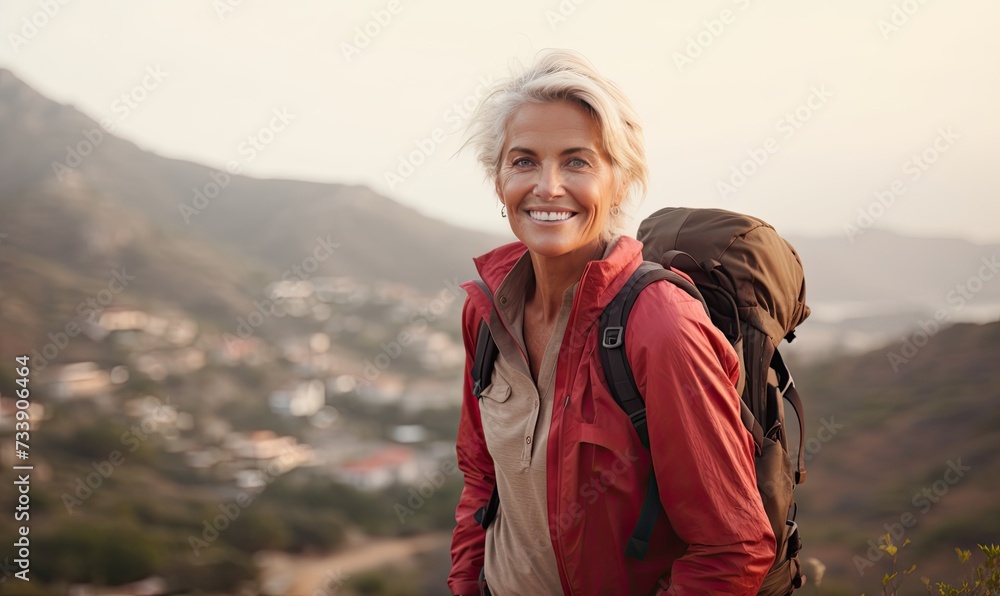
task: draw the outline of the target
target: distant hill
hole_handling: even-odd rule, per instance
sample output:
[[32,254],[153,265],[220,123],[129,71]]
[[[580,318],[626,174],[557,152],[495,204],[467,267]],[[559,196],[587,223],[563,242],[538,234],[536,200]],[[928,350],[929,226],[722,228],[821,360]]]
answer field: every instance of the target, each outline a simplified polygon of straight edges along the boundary
[[[981,245],[962,240],[908,237],[881,230],[870,230],[849,240],[846,236],[819,238],[788,236],[802,258],[807,278],[807,299],[814,313],[800,332],[803,342],[789,351],[806,350],[823,357],[832,345],[849,351],[866,351],[904,335],[942,309],[947,323],[1000,321],[1000,274],[986,265],[1000,262],[1000,245]],[[988,279],[979,279],[980,273],[987,274]]]
[[[1000,350],[1000,323],[982,325],[958,324],[927,336],[916,336],[914,349],[901,353],[894,346],[794,371],[807,409],[807,482],[797,491],[807,556],[817,556],[828,566],[828,575],[852,586],[866,586],[870,594],[888,567],[865,566],[869,539],[875,541],[889,529],[906,530],[901,540],[912,539],[904,560],[920,563],[920,576],[954,560],[953,547],[974,548],[977,543],[1000,543],[1000,459],[1000,369],[996,366]],[[951,566],[943,577],[958,578],[957,567]]]
[[[157,156],[113,135],[77,109],[48,100],[6,70],[0,69],[0,316],[4,331],[0,336],[0,354],[25,348],[66,324],[79,304],[108,285],[114,269],[136,277],[113,304],[142,303],[188,312],[203,320],[232,319],[251,310],[262,289],[296,267],[309,276],[349,275],[362,283],[399,283],[431,294],[445,289],[445,281],[473,277],[472,257],[509,240],[436,221],[364,187],[283,180],[264,180],[218,172],[201,165]],[[207,196],[195,201],[195,188]]]
[[[445,277],[470,277],[474,272],[470,258],[507,240],[456,227],[423,215],[365,187],[286,180],[264,180],[218,172],[198,164],[160,157],[103,130],[97,122],[70,106],[62,105],[43,97],[6,70],[0,70],[0,202],[5,210],[17,202],[32,206],[42,190],[58,198],[73,194],[117,209],[100,217],[105,228],[133,228],[140,217],[148,221],[148,226],[180,238],[195,238],[214,245],[238,258],[263,263],[279,273],[311,256],[317,238],[328,238],[339,247],[331,259],[321,263],[317,275],[349,275],[363,281],[395,281],[425,290],[439,290]],[[68,164],[67,153],[82,143],[97,145],[70,173],[59,178],[52,163]],[[10,243],[20,245],[37,241],[22,237],[15,229],[5,229]],[[195,203],[195,188],[206,194],[206,201]],[[182,212],[180,205],[185,204],[199,212]]]
[[[948,291],[978,273],[983,258],[1000,257],[1000,245],[981,245],[958,239],[908,237],[881,230],[871,230],[849,240],[846,236],[818,238],[792,236],[788,237],[802,257],[810,284],[808,290],[821,303],[844,303],[851,302],[896,303],[914,308],[945,305]],[[996,284],[984,284],[975,299],[985,302],[1000,302],[1000,278]]]

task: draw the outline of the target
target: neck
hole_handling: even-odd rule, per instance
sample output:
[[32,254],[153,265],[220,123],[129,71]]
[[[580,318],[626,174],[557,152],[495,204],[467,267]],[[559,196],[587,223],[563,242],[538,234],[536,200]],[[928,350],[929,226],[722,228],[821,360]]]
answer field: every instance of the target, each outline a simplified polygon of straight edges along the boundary
[[601,259],[607,245],[598,241],[595,245],[556,257],[548,257],[531,252],[530,256],[534,272],[535,285],[529,289],[526,304],[539,310],[543,319],[547,323],[555,321],[561,308],[563,295],[570,286],[580,280],[588,262]]

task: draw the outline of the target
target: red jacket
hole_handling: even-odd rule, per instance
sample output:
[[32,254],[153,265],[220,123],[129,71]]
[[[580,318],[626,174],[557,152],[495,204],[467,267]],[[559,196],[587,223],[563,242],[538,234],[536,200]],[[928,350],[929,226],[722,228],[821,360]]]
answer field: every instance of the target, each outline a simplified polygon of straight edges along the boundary
[[[552,419],[547,448],[547,482],[549,530],[565,594],[755,594],[774,560],[775,540],[756,488],[752,439],[741,423],[737,392],[738,357],[723,335],[713,326],[700,304],[670,282],[656,282],[641,293],[631,312],[625,340],[626,352],[640,392],[645,397],[651,449],[645,449],[626,415],[608,391],[597,348],[598,322],[601,313],[642,260],[640,241],[623,235],[607,259],[589,262],[582,274],[557,362]],[[448,584],[454,594],[478,594],[477,579],[483,565],[485,533],[472,516],[489,501],[494,485],[494,466],[486,446],[470,375],[480,320],[488,320],[492,302],[472,281],[461,285],[468,293],[463,310],[463,335],[467,356],[456,456],[466,482],[457,508],[452,547],[453,564]],[[646,493],[651,464],[655,469],[663,509],[643,561],[626,558],[623,550],[633,530]],[[482,279],[494,291],[527,247],[516,241],[474,259]]]

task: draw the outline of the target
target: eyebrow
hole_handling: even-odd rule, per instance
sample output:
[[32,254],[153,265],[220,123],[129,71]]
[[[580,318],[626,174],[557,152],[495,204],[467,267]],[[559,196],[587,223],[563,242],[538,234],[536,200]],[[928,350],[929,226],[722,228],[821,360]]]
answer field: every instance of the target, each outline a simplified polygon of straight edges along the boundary
[[[596,155],[597,153],[595,150],[587,147],[576,147],[563,150],[560,154],[560,157],[579,152],[588,152]],[[507,153],[509,155],[513,153],[523,153],[532,156],[537,156],[536,152],[528,148],[516,146],[509,149]]]

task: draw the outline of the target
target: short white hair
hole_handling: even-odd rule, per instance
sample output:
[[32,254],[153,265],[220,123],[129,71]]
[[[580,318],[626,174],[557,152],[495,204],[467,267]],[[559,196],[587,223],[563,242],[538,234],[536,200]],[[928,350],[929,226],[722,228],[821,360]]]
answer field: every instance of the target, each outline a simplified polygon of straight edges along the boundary
[[497,187],[502,161],[502,152],[507,140],[507,126],[514,113],[527,103],[546,103],[568,100],[584,107],[595,119],[601,132],[603,147],[610,159],[616,188],[621,194],[616,198],[621,211],[617,217],[609,217],[607,229],[603,231],[602,241],[623,234],[631,215],[646,196],[649,175],[646,159],[642,126],[630,101],[616,84],[600,74],[584,56],[571,50],[549,49],[539,52],[532,66],[513,70],[510,76],[497,82],[477,108],[469,122],[465,145],[472,145],[488,179]]

